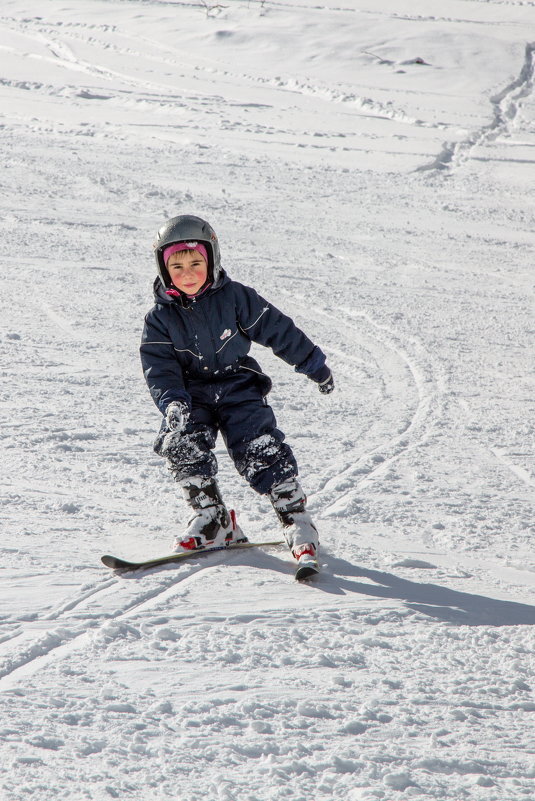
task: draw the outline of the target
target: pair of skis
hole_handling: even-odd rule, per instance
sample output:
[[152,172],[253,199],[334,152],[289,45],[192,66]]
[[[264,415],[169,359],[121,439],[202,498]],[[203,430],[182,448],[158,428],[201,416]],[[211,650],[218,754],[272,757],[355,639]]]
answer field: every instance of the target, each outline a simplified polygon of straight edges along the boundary
[[[131,561],[110,555],[102,555],[101,560],[104,565],[114,570],[143,570],[171,563],[180,562],[189,558],[201,556],[219,551],[228,551],[232,550],[274,546],[286,544],[282,539],[278,541],[233,543],[199,550],[186,551],[140,561]],[[319,573],[319,566],[316,560],[311,560],[305,564],[299,564],[296,570],[295,577],[297,581],[306,580]]]

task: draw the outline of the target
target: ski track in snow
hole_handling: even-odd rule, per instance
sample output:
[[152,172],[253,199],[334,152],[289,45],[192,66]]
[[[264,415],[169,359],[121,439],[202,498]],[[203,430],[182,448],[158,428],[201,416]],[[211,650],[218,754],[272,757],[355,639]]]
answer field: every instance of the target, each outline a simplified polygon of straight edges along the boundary
[[[0,796],[8,801],[36,798],[242,801],[415,799],[513,801],[534,795],[533,522],[533,253],[534,43],[527,40],[535,2],[464,0],[367,4],[247,2],[206,6],[177,2],[91,2],[71,10],[52,0],[45,12],[30,13],[20,0],[7,0],[0,15],[2,138],[4,158],[1,356],[3,445],[0,637]],[[287,548],[218,554],[141,573],[110,573],[98,563],[104,551],[135,557],[163,552],[185,513],[163,465],[150,451],[159,420],[140,377],[137,350],[142,317],[151,302],[151,240],[160,221],[182,210],[205,215],[220,233],[225,261],[233,277],[250,284],[288,313],[326,350],[337,388],[329,398],[262,349],[256,354],[274,380],[273,405],[299,460],[302,479],[320,530],[323,573],[312,583],[296,585]],[[277,526],[270,507],[238,479],[218,442],[221,486],[253,538],[271,539]]]
[[535,60],[535,42],[528,42],[525,48],[525,59],[518,77],[497,94],[489,99],[493,110],[493,120],[481,129],[473,133],[465,140],[451,144],[446,142],[442,151],[430,165],[417,168],[421,171],[433,169],[437,170],[454,169],[472,156],[474,151],[481,146],[500,137],[507,137],[515,129],[515,120],[519,112],[521,101],[532,95],[534,82]]
[[[17,651],[14,656],[7,658],[4,665],[0,667],[0,692],[12,689],[21,679],[21,675],[26,678],[32,673],[42,669],[44,664],[48,664],[53,660],[61,659],[72,652],[73,647],[83,648],[91,629],[102,624],[101,614],[91,612],[91,605],[87,611],[81,606],[90,598],[93,604],[112,594],[117,605],[117,595],[121,582],[115,578],[97,582],[95,586],[87,588],[57,609],[43,616],[42,620],[36,621],[2,640],[3,645],[10,639],[35,638],[34,630],[45,628],[48,629],[22,650],[17,641]],[[197,572],[205,569],[202,556],[199,565],[181,572],[186,574],[177,578],[174,574],[163,581],[157,581],[155,587],[139,592],[134,591],[133,597],[127,597],[123,607],[108,614],[104,613],[104,620],[109,616],[115,621],[121,621],[135,614],[150,610],[159,604],[164,603],[194,577]],[[213,554],[208,558],[217,562],[232,560],[232,554],[217,555]],[[76,620],[83,617],[88,617],[88,623],[76,626]],[[62,624],[49,629],[49,621]],[[72,620],[74,627],[66,628]]]
[[[378,363],[385,365],[389,356],[397,362],[387,380],[392,381],[395,374],[398,393],[402,385],[407,392],[407,378],[404,374],[408,372],[415,391],[414,405],[405,418],[392,423],[400,432],[355,458],[352,452],[348,450],[348,464],[341,468],[338,463],[335,476],[329,477],[329,465],[325,464],[325,480],[311,499],[325,516],[344,516],[351,512],[351,500],[359,490],[365,489],[367,483],[383,476],[405,452],[417,447],[424,442],[432,430],[434,421],[440,418],[445,379],[415,337],[411,342],[403,341],[394,329],[380,324],[367,313],[341,307],[339,311],[345,318],[344,323],[333,323],[337,330],[344,333],[346,349],[342,352],[328,347],[329,356],[340,359],[349,378],[348,362],[360,365],[363,360],[348,353],[355,344],[372,352],[379,347],[380,351],[375,357]],[[320,321],[324,316],[328,323],[329,332],[333,331],[332,312],[319,309],[316,313]]]
[[348,494],[365,487],[367,482],[381,476],[390,469],[396,460],[409,449],[417,447],[426,437],[432,424],[432,419],[440,414],[440,400],[439,379],[435,377],[433,365],[421,363],[407,353],[407,343],[400,342],[398,336],[392,329],[379,325],[366,313],[343,309],[348,320],[356,320],[358,324],[367,326],[375,340],[385,346],[400,362],[402,368],[407,367],[412,377],[417,395],[417,401],[413,413],[404,423],[401,432],[387,442],[362,455],[325,485],[324,490],[329,490],[334,483],[334,490],[339,482],[346,483],[348,478],[365,475],[356,481],[354,489],[345,491],[336,498],[332,511],[328,504],[324,509],[326,514],[335,514],[347,507],[346,498]]

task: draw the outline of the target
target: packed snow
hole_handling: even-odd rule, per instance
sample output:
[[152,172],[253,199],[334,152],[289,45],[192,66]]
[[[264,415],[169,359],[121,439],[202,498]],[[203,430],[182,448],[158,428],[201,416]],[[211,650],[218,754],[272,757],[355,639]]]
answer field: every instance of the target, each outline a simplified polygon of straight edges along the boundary
[[[0,545],[0,796],[2,800],[291,801],[434,799],[438,801],[510,801],[535,798],[534,653],[535,598],[534,495],[535,1],[527,0],[325,0],[223,0],[82,0],[76,3],[3,0],[0,16],[1,184],[2,534]],[[161,420],[142,379],[138,351],[143,316],[152,304],[153,236],[168,216],[195,213],[209,220],[220,236],[224,268],[287,312],[327,354],[337,387],[330,397],[261,347],[253,353],[274,380],[271,403],[295,453],[321,539],[321,576],[303,585],[294,581],[292,557],[284,546],[207,555],[141,573],[115,573],[100,564],[104,552],[135,559],[165,554],[188,513],[152,443]],[[265,542],[281,536],[273,509],[240,478],[219,441],[220,486],[249,538]]]

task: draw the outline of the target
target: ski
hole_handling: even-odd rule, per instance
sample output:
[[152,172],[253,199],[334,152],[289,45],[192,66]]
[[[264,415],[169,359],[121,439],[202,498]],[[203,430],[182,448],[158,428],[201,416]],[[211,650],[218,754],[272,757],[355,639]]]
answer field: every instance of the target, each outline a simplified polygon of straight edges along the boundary
[[296,581],[303,581],[311,578],[316,575],[320,573],[319,564],[315,560],[307,563],[299,565],[296,570],[295,577]]
[[186,559],[204,555],[215,552],[260,547],[266,547],[287,544],[282,539],[277,541],[232,543],[228,545],[223,545],[210,548],[173,553],[147,560],[137,561],[131,561],[111,555],[103,555],[101,558],[102,563],[107,567],[117,570],[141,570],[171,563],[179,562]]

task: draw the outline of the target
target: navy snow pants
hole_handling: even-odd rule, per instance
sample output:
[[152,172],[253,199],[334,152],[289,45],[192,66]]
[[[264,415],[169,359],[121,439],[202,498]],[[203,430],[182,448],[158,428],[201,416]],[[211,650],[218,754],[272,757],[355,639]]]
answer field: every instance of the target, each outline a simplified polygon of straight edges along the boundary
[[239,372],[219,382],[203,382],[199,380],[188,382],[187,389],[192,398],[192,410],[185,431],[180,434],[169,431],[164,419],[154,446],[155,452],[167,459],[169,468],[177,482],[193,476],[214,477],[218,470],[214,449],[218,432],[222,435],[227,449],[238,471],[259,494],[267,494],[272,487],[298,475],[298,470],[296,461],[291,449],[284,441],[284,433],[277,428],[275,416],[264,395],[265,388],[254,373]]

